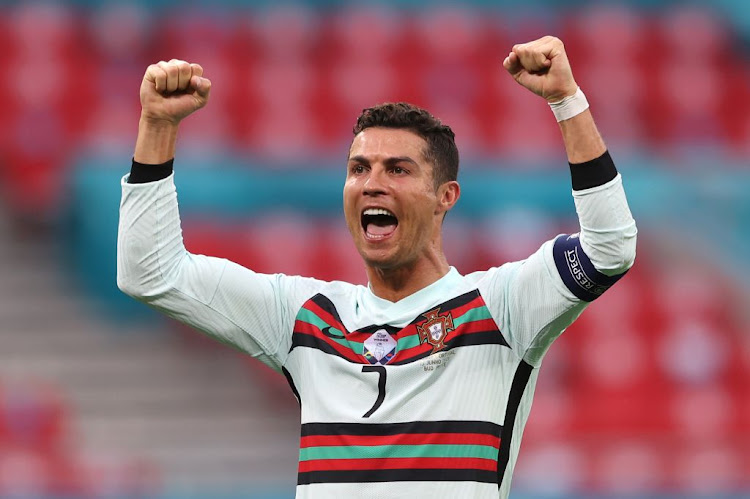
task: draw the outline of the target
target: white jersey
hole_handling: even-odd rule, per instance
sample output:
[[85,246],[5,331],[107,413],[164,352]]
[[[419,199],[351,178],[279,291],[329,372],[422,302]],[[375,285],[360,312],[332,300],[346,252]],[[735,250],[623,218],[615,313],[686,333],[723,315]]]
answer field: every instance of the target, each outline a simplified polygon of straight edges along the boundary
[[[376,297],[368,287],[293,276],[258,274],[226,260],[187,253],[183,246],[173,177],[145,184],[127,184],[124,178],[118,250],[118,284],[125,291],[156,308],[254,356],[285,375],[301,405],[301,432],[297,498],[506,498],[525,423],[528,417],[540,363],[551,342],[580,314],[587,304],[614,283],[633,261],[626,247],[634,242],[635,232],[619,177],[603,186],[575,193],[580,219],[595,226],[580,237],[563,235],[545,243],[528,259],[464,276],[453,268],[437,282],[395,303]],[[596,267],[586,253],[596,254],[600,261]],[[583,235],[591,239],[582,246]]]

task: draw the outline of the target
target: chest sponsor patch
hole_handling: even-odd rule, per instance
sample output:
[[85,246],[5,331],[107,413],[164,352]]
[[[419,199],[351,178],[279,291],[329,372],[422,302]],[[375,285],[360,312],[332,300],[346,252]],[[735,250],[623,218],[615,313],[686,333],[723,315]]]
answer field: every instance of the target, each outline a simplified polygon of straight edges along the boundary
[[397,349],[397,341],[384,329],[379,329],[368,338],[364,342],[363,354],[370,364],[377,365],[385,365],[395,356]]

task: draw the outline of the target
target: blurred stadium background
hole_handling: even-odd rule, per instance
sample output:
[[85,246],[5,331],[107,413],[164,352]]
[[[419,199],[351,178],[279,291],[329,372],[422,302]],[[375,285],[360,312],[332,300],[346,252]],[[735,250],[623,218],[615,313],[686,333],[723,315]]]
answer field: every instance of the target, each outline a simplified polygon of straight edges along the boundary
[[512,44],[552,33],[565,40],[575,72],[622,173],[640,232],[638,261],[628,277],[585,314],[552,348],[542,373],[515,476],[513,497],[748,497],[750,493],[750,265],[750,8],[744,0],[702,2],[635,0],[625,2],[476,0],[453,4],[406,0],[386,2],[155,1],[0,2],[0,333],[0,497],[221,497],[292,498],[296,479],[298,408],[282,377],[147,310],[118,293],[115,283],[115,244],[120,177],[129,169],[139,110],[138,87],[145,66],[161,59],[180,58],[201,63],[214,84],[210,105],[185,123],[178,148],[177,174],[187,245],[192,251],[227,257],[257,269],[360,281],[365,277],[339,212],[344,160],[354,118],[363,107],[386,100],[408,100],[428,108],[455,128],[462,155],[463,200],[446,222],[448,253],[454,265],[464,272],[527,256],[541,241],[576,228],[565,157],[556,124],[545,104],[514,84],[499,64]]

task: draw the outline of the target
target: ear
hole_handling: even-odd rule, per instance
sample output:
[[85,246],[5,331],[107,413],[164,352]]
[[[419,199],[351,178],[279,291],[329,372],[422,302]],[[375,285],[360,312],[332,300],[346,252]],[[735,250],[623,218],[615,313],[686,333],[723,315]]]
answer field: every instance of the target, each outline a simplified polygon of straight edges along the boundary
[[438,202],[436,210],[436,214],[444,214],[451,210],[458,200],[460,196],[460,185],[456,180],[446,182],[439,186],[437,193]]

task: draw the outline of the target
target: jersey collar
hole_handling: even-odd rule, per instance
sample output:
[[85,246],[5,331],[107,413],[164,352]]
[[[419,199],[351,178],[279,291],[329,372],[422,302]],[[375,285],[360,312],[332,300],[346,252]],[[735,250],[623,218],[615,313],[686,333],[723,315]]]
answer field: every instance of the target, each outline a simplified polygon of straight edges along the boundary
[[377,316],[381,316],[376,319],[376,323],[392,323],[396,321],[413,319],[415,312],[419,313],[424,307],[428,307],[432,304],[444,302],[451,297],[453,293],[460,285],[462,276],[454,267],[450,267],[448,273],[433,283],[406,297],[396,302],[392,302],[377,296],[373,293],[369,284],[363,294],[362,303],[365,309]]

